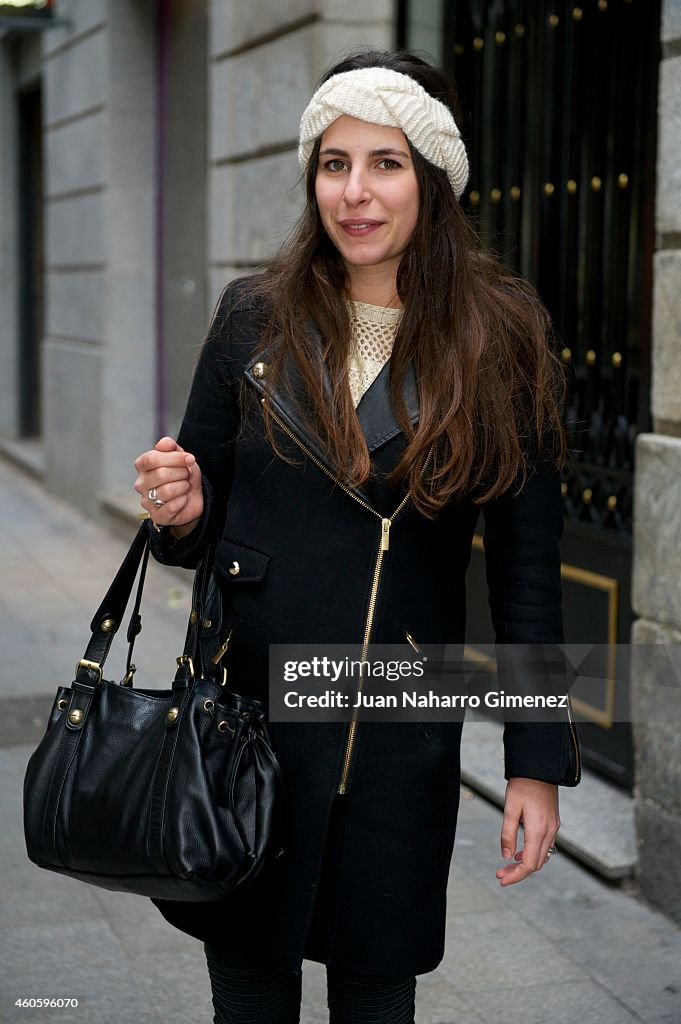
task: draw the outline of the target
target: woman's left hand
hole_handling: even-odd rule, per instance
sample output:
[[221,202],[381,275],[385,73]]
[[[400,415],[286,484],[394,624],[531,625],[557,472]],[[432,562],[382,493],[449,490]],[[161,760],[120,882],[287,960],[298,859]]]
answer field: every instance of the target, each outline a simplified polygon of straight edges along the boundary
[[[558,789],[556,785],[528,778],[515,777],[508,780],[505,797],[504,816],[501,835],[501,855],[507,859],[514,858],[516,863],[502,867],[495,873],[503,887],[523,880],[531,874],[540,870],[548,860],[547,853],[554,841],[560,826]],[[524,831],[524,847],[517,852],[518,828],[522,824]]]

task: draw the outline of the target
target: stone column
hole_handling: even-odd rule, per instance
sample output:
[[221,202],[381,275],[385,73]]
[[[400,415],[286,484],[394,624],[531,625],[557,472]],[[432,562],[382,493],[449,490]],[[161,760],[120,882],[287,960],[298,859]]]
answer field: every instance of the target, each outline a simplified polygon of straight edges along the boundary
[[154,84],[155,50],[154,5],[108,0],[74,0],[69,6],[70,25],[44,34],[43,67],[45,103],[46,299],[44,354],[44,430],[47,487],[87,511],[97,511],[101,493],[116,485],[131,487],[133,457],[153,435],[154,403]]
[[294,187],[299,174],[296,154],[299,117],[322,70],[352,47],[365,44],[386,48],[393,44],[393,0],[252,0],[246,5],[237,0],[212,0],[209,43],[211,127],[209,150],[209,256],[211,304],[229,279],[252,270],[272,253],[285,236],[301,210],[302,192]]
[[654,299],[652,369],[652,411],[655,434],[639,434],[636,447],[633,584],[632,603],[638,618],[632,630],[633,645],[663,645],[656,650],[647,646],[632,649],[632,711],[634,718],[635,769],[635,810],[639,849],[638,878],[641,894],[681,922],[681,734],[681,490],[681,0],[664,0],[658,110],[657,250],[654,263]]

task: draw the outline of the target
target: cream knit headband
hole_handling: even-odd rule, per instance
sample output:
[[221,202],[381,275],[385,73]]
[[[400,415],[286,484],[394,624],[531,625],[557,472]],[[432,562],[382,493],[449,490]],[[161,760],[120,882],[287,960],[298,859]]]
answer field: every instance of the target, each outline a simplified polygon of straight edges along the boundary
[[353,70],[335,75],[322,84],[312,97],[301,118],[298,157],[303,171],[308,165],[316,139],[340,116],[345,114],[370,123],[400,128],[415,148],[429,161],[446,172],[458,200],[465,189],[469,174],[466,150],[451,111],[442,103],[428,94],[424,88],[408,75],[388,69],[373,67]]

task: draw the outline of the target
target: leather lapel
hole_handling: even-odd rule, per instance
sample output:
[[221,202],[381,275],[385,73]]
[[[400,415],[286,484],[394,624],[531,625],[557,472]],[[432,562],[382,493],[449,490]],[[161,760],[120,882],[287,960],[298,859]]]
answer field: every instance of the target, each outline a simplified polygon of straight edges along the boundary
[[[389,364],[387,362],[362,398],[357,408],[358,418],[366,439],[370,455],[401,432],[393,412],[389,389]],[[266,369],[274,348],[270,348],[249,362],[244,371],[246,378],[263,397],[267,397],[274,411],[292,432],[333,475],[333,471],[324,453],[309,433],[301,416],[297,402],[284,392],[280,391],[270,393],[267,387],[267,376]],[[405,375],[404,388],[404,398],[412,423],[417,423],[419,415],[418,396],[413,366],[410,365]],[[297,398],[301,398],[304,406],[304,392],[296,366],[291,359],[287,367],[291,382]],[[362,487],[352,490],[366,502],[370,498]],[[253,374],[256,364],[264,364],[265,371],[264,375]],[[314,325],[308,324],[308,328],[319,339],[319,333]],[[324,380],[325,390],[330,390],[326,374]]]
[[[400,430],[394,414],[390,397],[389,380],[389,361],[382,368],[378,375],[361,399],[357,409],[358,418],[366,439],[370,454],[398,434]],[[405,374],[403,393],[408,413],[412,423],[415,424],[419,418],[419,408],[415,374],[413,364],[410,364]]]

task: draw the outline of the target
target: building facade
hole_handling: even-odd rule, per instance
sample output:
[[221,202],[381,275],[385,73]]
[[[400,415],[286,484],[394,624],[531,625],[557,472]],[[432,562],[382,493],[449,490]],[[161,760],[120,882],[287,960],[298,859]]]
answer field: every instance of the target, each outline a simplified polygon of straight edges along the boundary
[[[469,83],[468,106],[488,119],[485,96],[506,70],[511,96],[518,76],[511,47],[529,43],[514,2],[472,5],[461,0],[248,0],[56,0],[41,22],[0,2],[0,432],[5,451],[33,465],[50,491],[92,515],[135,510],[131,461],[161,434],[177,432],[191,374],[214,302],[227,281],[260,265],[292,226],[301,207],[296,150],[298,118],[321,71],[353,46],[406,44],[427,52]],[[565,575],[568,639],[601,640],[577,635],[577,610],[588,606],[587,587],[602,594],[607,641],[671,647],[681,641],[681,502],[676,500],[681,484],[681,230],[681,0],[585,0],[579,5],[558,0],[529,21],[534,49],[530,67],[552,76],[562,32],[570,48],[592,26],[596,32],[644,6],[655,45],[640,66],[654,82],[650,107],[639,111],[640,132],[628,157],[632,168],[645,156],[652,171],[643,190],[620,167],[612,202],[644,196],[623,300],[609,278],[599,284],[628,340],[623,361],[607,348],[611,380],[636,365],[635,461],[597,473],[600,455],[566,483],[566,507],[577,525],[566,537]],[[629,707],[634,726],[615,730],[612,710],[583,711],[594,738],[591,766],[632,789],[639,840],[639,884],[645,895],[681,920],[681,750],[681,686],[643,648],[633,659]],[[540,153],[524,168],[522,186],[508,175],[488,129],[470,137],[479,176],[463,201],[488,224],[523,237],[526,253],[544,253],[542,235],[562,239],[569,221],[569,199],[553,204],[562,170],[542,166]],[[586,394],[601,349],[576,341],[565,346],[579,379],[582,352]],[[553,220],[522,220],[518,212],[534,187]],[[593,266],[574,263],[575,294],[596,279]],[[597,216],[589,205],[572,238],[576,255],[586,251],[583,226]],[[607,529],[589,532],[602,491]],[[590,171],[590,202],[610,201]],[[537,282],[548,302],[560,263],[554,275]],[[569,319],[571,298],[561,293],[553,298]],[[544,94],[565,88],[559,72]],[[578,175],[562,174],[579,198]],[[555,141],[546,148],[551,154],[573,151]],[[530,255],[518,268],[532,275]],[[615,109],[619,73],[613,63]],[[530,134],[522,152],[535,152]],[[593,121],[594,146],[601,129]]]

